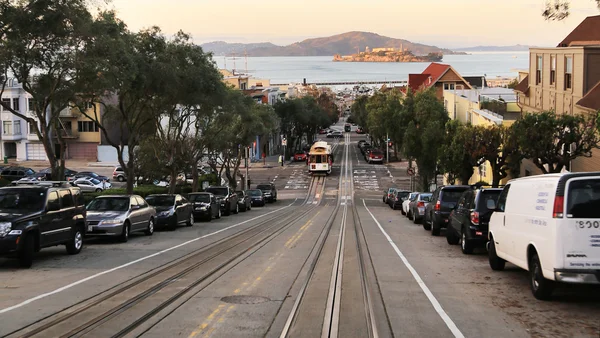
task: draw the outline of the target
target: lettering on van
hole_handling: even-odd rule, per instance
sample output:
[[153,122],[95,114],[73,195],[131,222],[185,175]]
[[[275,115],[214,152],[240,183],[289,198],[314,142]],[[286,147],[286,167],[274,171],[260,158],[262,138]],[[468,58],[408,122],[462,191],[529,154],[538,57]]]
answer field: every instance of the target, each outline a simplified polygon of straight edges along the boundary
[[534,225],[547,226],[547,222],[546,220],[536,219],[526,219],[526,222]]
[[587,255],[583,254],[567,254],[567,258],[587,258]]
[[600,228],[600,221],[576,221],[576,225],[577,224],[579,228]]

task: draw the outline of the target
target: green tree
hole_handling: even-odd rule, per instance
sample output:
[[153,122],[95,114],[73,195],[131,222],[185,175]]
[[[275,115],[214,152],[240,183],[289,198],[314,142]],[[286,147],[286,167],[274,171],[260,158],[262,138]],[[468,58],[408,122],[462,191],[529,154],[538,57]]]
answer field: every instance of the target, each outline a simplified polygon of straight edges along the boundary
[[87,8],[85,0],[47,0],[27,1],[5,0],[0,3],[0,68],[2,75],[0,94],[4,91],[6,82],[10,76],[16,78],[26,92],[32,96],[34,104],[29,109],[33,112],[33,116],[19,112],[8,105],[0,103],[4,109],[25,120],[31,127],[43,145],[51,167],[53,180],[64,180],[65,157],[67,146],[66,138],[72,130],[66,130],[60,118],[60,112],[68,108],[70,103],[74,100],[79,89],[77,82],[79,75],[77,71],[77,62],[85,46],[93,42],[95,37],[89,29],[94,20]]
[[351,107],[351,117],[354,122],[363,128],[365,132],[369,132],[368,130],[367,121],[368,115],[366,107],[370,96],[363,95],[356,98],[353,103]]
[[514,132],[516,136],[516,142],[523,156],[529,159],[544,173],[559,173],[563,168],[568,167],[571,161],[579,157],[591,157],[593,149],[600,147],[600,138],[597,132],[596,117],[579,115],[557,115],[553,112],[547,112],[525,114],[521,119],[514,123]]
[[514,125],[509,127],[494,125],[480,129],[478,144],[481,146],[477,152],[477,156],[481,156],[485,161],[489,161],[492,171],[493,176],[492,187],[498,187],[501,180],[506,178],[510,172],[514,177],[518,177],[520,167],[520,163],[523,157],[518,146]]
[[519,82],[518,83],[518,79],[515,78],[515,79],[511,81],[511,82],[507,84],[507,88],[511,89],[515,89]]
[[467,184],[474,172],[474,167],[480,165],[482,161],[478,153],[481,130],[469,124],[465,125],[456,120],[451,120],[446,123],[445,134],[444,140],[440,150],[439,166],[447,176],[448,181],[454,184],[457,178],[463,184]]

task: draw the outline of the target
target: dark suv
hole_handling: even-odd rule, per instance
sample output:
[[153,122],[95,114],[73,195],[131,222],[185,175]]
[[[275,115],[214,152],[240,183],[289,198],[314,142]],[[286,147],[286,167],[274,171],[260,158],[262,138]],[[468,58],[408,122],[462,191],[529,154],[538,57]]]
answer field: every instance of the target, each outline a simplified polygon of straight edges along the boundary
[[479,188],[473,190],[465,191],[460,198],[456,206],[450,215],[449,225],[446,231],[447,242],[452,245],[461,243],[461,249],[464,254],[472,254],[474,247],[483,247],[487,241],[489,220],[493,211],[487,208],[487,200],[493,200],[495,204],[503,188]]
[[263,191],[264,197],[267,201],[272,202],[276,202],[277,200],[277,191],[275,185],[272,183],[264,183],[262,184],[258,184],[256,188],[262,191]]
[[68,254],[76,254],[80,252],[83,246],[83,238],[85,234],[86,211],[81,191],[65,182],[40,182],[39,184],[0,188],[0,256],[16,256],[21,266],[26,268],[31,267],[35,253],[43,248],[65,244]]
[[450,213],[455,206],[464,191],[470,190],[472,186],[462,185],[451,185],[449,186],[443,186],[436,189],[432,195],[430,203],[426,206],[423,225],[425,230],[431,230],[431,234],[434,236],[439,236],[441,228],[446,228],[447,226]]
[[0,173],[1,178],[12,182],[23,178],[31,176],[35,174],[35,171],[30,168],[18,167],[8,167],[3,169]]
[[236,214],[239,213],[238,196],[230,187],[226,186],[209,186],[205,191],[213,194],[216,198],[220,206],[221,211],[225,216],[229,216],[232,212]]

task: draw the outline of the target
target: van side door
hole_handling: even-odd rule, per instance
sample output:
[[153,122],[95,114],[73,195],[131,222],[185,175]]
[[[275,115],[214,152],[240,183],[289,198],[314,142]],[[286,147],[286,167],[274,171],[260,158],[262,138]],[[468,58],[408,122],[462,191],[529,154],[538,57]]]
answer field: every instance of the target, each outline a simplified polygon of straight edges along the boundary
[[510,243],[511,239],[506,227],[506,202],[508,198],[511,185],[507,184],[504,188],[499,197],[494,211],[491,216],[489,226],[489,232],[493,237],[493,238],[498,256],[502,258],[506,257],[506,253],[510,251],[511,244]]

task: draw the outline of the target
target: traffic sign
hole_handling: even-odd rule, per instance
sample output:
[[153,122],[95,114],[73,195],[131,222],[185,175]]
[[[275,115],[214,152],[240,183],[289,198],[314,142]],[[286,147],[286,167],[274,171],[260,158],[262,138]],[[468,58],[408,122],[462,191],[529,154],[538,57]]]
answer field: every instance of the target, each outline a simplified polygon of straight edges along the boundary
[[407,169],[407,173],[409,176],[413,176],[415,173],[415,172],[414,168],[409,168]]
[[283,146],[287,146],[287,139],[285,138],[282,139],[282,144]]

